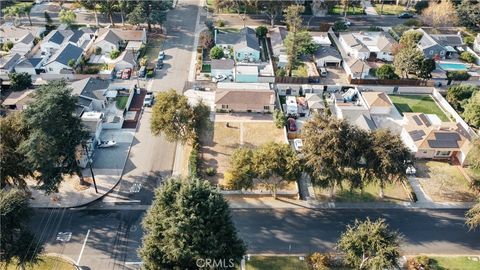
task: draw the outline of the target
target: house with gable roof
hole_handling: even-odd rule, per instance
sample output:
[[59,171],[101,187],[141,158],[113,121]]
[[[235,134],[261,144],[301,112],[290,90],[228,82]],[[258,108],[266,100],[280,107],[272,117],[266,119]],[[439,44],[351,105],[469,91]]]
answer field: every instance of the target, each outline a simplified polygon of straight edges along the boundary
[[233,50],[233,55],[234,59],[238,62],[260,62],[260,50],[259,41],[257,37],[254,29],[246,27],[237,32],[232,31],[228,32],[221,30],[216,29],[215,34],[215,44],[223,49],[226,55],[230,55],[230,50]]
[[128,30],[109,28],[101,28],[98,32],[98,36],[93,44],[94,48],[98,47],[102,49],[102,54],[108,54],[114,50],[118,50],[122,47],[127,47],[128,42],[140,42],[145,45],[147,41],[147,37],[145,29],[141,30]]
[[386,61],[393,61],[392,47],[397,43],[388,33],[384,32],[351,32],[347,33],[340,33],[339,40],[342,47],[350,57],[360,60],[371,59],[378,59]]
[[424,53],[425,57],[432,58],[438,58],[443,59],[458,56],[459,53],[458,48],[461,48],[465,46],[465,44],[460,34],[430,34],[421,28],[415,31],[420,31],[422,34],[422,38],[418,41],[417,46]]
[[75,66],[79,62],[84,52],[82,48],[76,46],[71,43],[66,43],[52,55],[46,63],[44,67],[46,73],[57,74],[73,74],[73,68],[69,66],[70,59],[75,62]]

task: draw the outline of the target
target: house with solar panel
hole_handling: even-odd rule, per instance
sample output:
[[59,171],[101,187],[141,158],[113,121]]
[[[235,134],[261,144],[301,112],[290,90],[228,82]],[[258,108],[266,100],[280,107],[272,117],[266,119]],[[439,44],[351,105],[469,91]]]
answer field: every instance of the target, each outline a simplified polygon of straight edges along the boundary
[[448,160],[457,159],[462,165],[465,161],[465,159],[472,146],[472,137],[469,133],[460,123],[450,122],[442,122],[438,116],[434,114],[414,113],[404,113],[404,124],[401,134],[401,138],[404,143],[411,151],[416,158],[425,159],[443,159]]

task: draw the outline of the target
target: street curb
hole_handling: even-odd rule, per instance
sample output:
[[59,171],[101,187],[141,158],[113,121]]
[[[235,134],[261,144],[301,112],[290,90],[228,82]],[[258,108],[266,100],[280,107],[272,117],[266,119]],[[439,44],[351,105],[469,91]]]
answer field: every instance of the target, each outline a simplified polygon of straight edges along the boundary
[[80,270],[82,269],[78,266],[77,266],[75,261],[71,258],[65,255],[57,253],[46,253],[45,256],[53,257],[57,257],[69,262],[70,263],[78,270]]

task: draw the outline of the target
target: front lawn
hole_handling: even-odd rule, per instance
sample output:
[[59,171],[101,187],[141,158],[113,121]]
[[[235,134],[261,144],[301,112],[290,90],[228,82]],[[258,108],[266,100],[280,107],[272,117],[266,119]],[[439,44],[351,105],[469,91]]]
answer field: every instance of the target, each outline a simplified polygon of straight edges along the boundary
[[201,72],[204,73],[210,73],[211,71],[211,65],[209,64],[202,64],[202,67]]
[[472,260],[470,257],[430,257],[431,262],[430,265],[435,269],[461,270],[476,270],[480,269],[480,262],[478,261],[480,258],[476,257],[477,261]]
[[389,95],[390,98],[399,112],[401,113],[406,112],[412,112],[430,114],[436,114],[442,121],[446,122],[450,121],[446,114],[445,114],[430,95]]
[[[396,15],[405,12],[409,12],[414,13],[416,9],[410,8],[407,10],[405,10],[405,6],[392,4],[384,4],[383,7],[383,15]],[[378,14],[382,15],[382,5],[380,4],[375,4],[374,7]]]
[[153,37],[149,37],[145,50],[145,53],[143,57],[147,58],[149,62],[153,62],[156,61],[157,58],[162,46],[162,40],[160,37],[156,37],[152,36]]
[[[387,185],[384,189],[384,198],[380,198],[379,194],[380,190],[379,185],[373,183],[365,186],[363,190],[358,189],[350,190],[349,186],[345,185],[342,189],[337,189],[334,194],[333,201],[338,202],[373,202],[377,201],[398,202],[408,202],[409,200],[408,195],[403,187],[400,183]],[[316,197],[321,201],[325,201],[330,199],[328,195],[329,195],[330,189],[324,189],[315,187],[314,189]]]
[[[365,13],[365,11],[363,7],[357,7],[349,6],[347,11],[347,15],[364,15]],[[328,11],[329,14],[334,15],[344,15],[344,11],[343,6],[339,5],[336,5]]]
[[128,96],[117,96],[116,99],[116,105],[117,109],[121,110],[125,109],[128,99]]
[[[33,265],[28,265],[24,268],[27,270],[47,270],[54,269],[71,270],[75,270],[76,268],[70,263],[63,259],[59,257],[49,256],[42,256],[40,261],[37,263]],[[13,261],[12,263],[7,266],[9,267],[5,267],[4,263],[0,263],[0,268],[6,270],[14,270],[18,269],[15,265]]]
[[246,270],[267,270],[271,269],[280,270],[289,270],[293,269],[298,270],[308,270],[309,268],[307,262],[304,260],[300,260],[299,257],[293,256],[284,257],[276,256],[266,257],[268,256],[256,256],[251,258],[249,261],[246,261]]

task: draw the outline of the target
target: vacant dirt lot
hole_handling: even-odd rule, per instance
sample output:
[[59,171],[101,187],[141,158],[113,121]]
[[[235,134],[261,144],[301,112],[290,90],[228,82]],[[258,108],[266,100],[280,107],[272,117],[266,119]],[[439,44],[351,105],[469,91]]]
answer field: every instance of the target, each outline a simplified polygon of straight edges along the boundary
[[203,161],[201,166],[204,170],[211,167],[216,169],[217,173],[211,177],[206,177],[214,184],[218,184],[223,185],[224,172],[229,168],[229,158],[233,151],[240,147],[248,147],[255,148],[262,144],[273,141],[276,142],[284,142],[283,129],[279,129],[270,121],[254,122],[248,121],[244,122],[238,121],[233,121],[228,123],[228,128],[226,122],[215,122],[212,130],[206,133],[202,138],[202,145],[201,153]]

